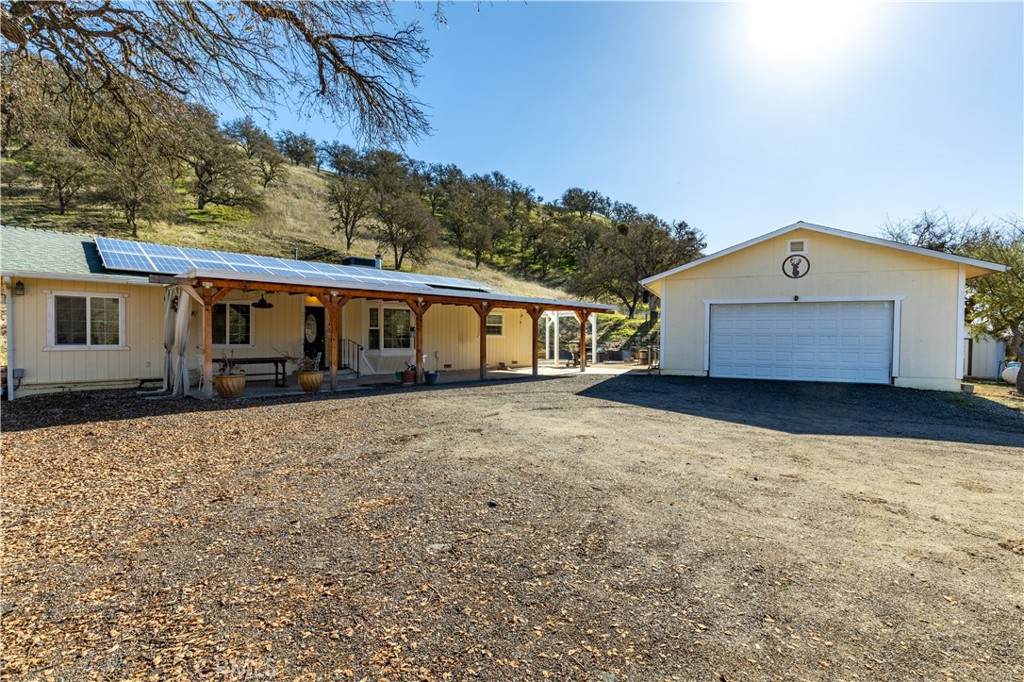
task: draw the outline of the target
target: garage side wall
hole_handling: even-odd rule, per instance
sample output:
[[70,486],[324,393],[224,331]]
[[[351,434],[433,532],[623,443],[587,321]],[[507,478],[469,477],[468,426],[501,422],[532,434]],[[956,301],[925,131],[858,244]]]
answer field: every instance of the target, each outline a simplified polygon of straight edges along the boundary
[[[664,374],[705,375],[706,321],[706,301],[756,302],[769,300],[792,301],[795,295],[802,301],[827,299],[900,298],[899,376],[893,381],[897,385],[923,389],[958,390],[957,351],[962,323],[962,305],[958,306],[958,264],[811,231],[797,230],[672,276],[663,281],[663,341],[662,370]],[[787,241],[805,239],[810,270],[800,279],[787,278],[781,269],[787,256]]]

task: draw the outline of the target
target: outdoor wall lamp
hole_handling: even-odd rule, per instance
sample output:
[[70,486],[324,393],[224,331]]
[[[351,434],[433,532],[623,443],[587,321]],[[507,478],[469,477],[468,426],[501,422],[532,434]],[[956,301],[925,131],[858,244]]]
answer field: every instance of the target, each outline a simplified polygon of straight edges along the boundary
[[15,296],[25,296],[25,286],[23,281],[19,280],[14,286],[13,291]]

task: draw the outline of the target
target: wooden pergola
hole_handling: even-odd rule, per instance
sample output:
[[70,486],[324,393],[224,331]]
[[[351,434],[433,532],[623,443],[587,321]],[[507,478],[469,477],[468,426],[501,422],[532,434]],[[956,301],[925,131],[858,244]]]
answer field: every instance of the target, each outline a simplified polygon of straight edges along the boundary
[[[496,308],[526,310],[532,321],[532,374],[538,375],[537,349],[539,340],[538,320],[545,311],[572,311],[580,322],[580,348],[586,348],[586,320],[592,313],[614,311],[614,306],[596,303],[517,297],[511,294],[449,289],[446,293],[403,286],[355,288],[326,281],[295,282],[292,278],[270,275],[258,278],[236,279],[242,273],[194,270],[183,276],[150,275],[150,282],[178,287],[201,306],[203,320],[203,398],[212,398],[213,384],[213,353],[212,318],[214,306],[232,291],[301,294],[314,297],[323,305],[327,315],[326,338],[331,392],[338,390],[338,335],[342,308],[353,299],[392,301],[404,303],[415,317],[415,350],[417,362],[417,383],[424,382],[422,365],[425,313],[434,304],[470,306],[479,316],[480,346],[479,350],[480,380],[487,378],[487,315]],[[585,354],[581,354],[580,373],[586,370]]]

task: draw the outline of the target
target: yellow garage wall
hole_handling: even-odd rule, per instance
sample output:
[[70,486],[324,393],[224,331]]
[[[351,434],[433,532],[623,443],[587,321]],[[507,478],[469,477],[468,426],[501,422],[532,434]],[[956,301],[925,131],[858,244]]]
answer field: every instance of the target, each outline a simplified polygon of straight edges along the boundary
[[[160,379],[163,368],[163,287],[87,281],[75,281],[18,277],[25,283],[25,296],[9,296],[9,313],[12,319],[13,355],[11,367],[26,370],[16,396],[55,390],[133,385],[144,379]],[[125,295],[124,308],[125,348],[115,349],[60,350],[45,350],[48,342],[48,293],[58,294],[62,292]]]
[[[893,381],[897,385],[924,389],[959,390],[957,353],[964,312],[958,291],[962,266],[952,262],[807,230],[796,230],[663,279],[655,284],[662,287],[662,371],[666,374],[705,375],[705,300],[790,299],[797,295],[804,301],[817,298],[902,297],[900,308],[899,376]],[[790,280],[781,272],[789,240],[804,238],[811,267],[806,277]]]

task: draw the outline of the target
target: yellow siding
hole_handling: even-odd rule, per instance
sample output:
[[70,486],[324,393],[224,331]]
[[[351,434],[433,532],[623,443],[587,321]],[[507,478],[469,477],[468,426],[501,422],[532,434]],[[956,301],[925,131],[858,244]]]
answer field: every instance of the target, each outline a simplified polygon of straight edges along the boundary
[[[267,310],[252,308],[250,321],[252,346],[214,346],[214,357],[220,357],[229,353],[237,358],[301,354],[303,344],[304,297],[284,294],[272,294],[266,298],[275,306]],[[192,368],[200,369],[202,364],[202,312],[197,302],[192,301],[193,313],[188,357]],[[227,303],[242,301],[254,302],[259,299],[259,293],[232,292],[220,302]]]
[[[141,380],[161,378],[163,365],[163,287],[112,283],[20,278],[25,284],[25,296],[9,297],[13,347],[12,368],[25,369],[25,375],[17,394],[22,395],[47,390],[115,385],[136,384]],[[124,310],[125,348],[111,349],[65,350],[48,349],[48,295],[62,292],[125,295]]]
[[[26,295],[10,298],[12,319],[14,367],[26,370],[18,395],[69,388],[92,388],[136,385],[143,380],[160,380],[163,369],[163,287],[126,284],[25,279]],[[47,291],[125,294],[125,349],[112,350],[45,350],[48,337]],[[479,319],[475,311],[465,306],[433,305],[424,320],[424,352],[429,356],[425,368],[463,370],[479,368]],[[299,295],[275,294],[267,297],[275,305],[271,310],[252,309],[252,346],[214,347],[215,358],[231,352],[237,358],[302,353],[306,297]],[[531,319],[523,310],[496,310],[504,316],[504,335],[488,337],[488,366],[531,366]],[[351,301],[342,310],[341,336],[367,346],[366,301],[359,299]],[[202,316],[199,304],[187,297],[193,309],[186,360],[195,380],[200,375],[202,364]],[[258,300],[259,293],[232,293],[223,302]],[[395,351],[390,358],[400,365],[413,356],[412,352]]]
[[[962,302],[958,300],[959,267],[956,263],[806,230],[796,230],[662,280],[662,368],[665,373],[704,375],[705,325],[705,300],[790,299],[798,295],[802,301],[817,298],[902,297],[901,305],[898,385],[922,388],[957,390],[957,348],[962,322]],[[805,238],[811,270],[801,279],[789,279],[781,272],[788,240]]]

